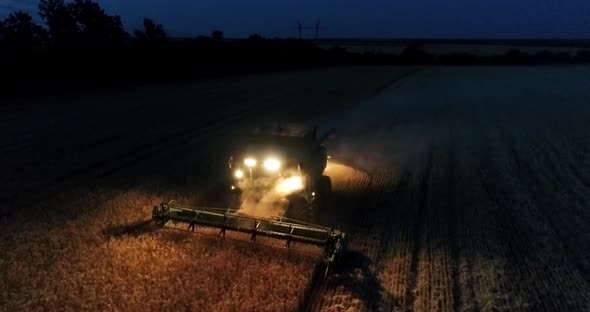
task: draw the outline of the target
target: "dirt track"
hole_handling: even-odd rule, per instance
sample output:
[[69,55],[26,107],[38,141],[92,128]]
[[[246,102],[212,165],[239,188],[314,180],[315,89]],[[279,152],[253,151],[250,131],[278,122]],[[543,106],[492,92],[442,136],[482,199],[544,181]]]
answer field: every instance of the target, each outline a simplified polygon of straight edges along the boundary
[[[128,101],[111,95],[103,97],[120,103],[90,112],[72,108],[76,101],[59,106],[56,113],[47,108],[24,107],[39,114],[33,119],[8,106],[1,125],[7,139],[2,141],[4,174],[2,201],[3,226],[16,235],[2,234],[2,250],[9,250],[0,265],[0,278],[18,290],[3,288],[0,293],[0,307],[55,307],[55,298],[69,299],[56,288],[75,289],[86,282],[75,273],[89,273],[86,267],[98,264],[110,268],[105,281],[93,281],[96,288],[113,284],[108,279],[119,275],[118,267],[152,249],[154,264],[180,265],[191,275],[201,271],[191,262],[208,265],[187,243],[202,245],[199,238],[169,237],[162,245],[160,234],[147,233],[147,239],[135,237],[137,229],[122,228],[124,239],[94,238],[109,229],[143,219],[153,201],[174,197],[193,203],[215,202],[204,187],[225,160],[222,156],[236,129],[263,119],[293,119],[335,128],[339,135],[328,143],[333,159],[327,173],[332,176],[335,192],[332,211],[317,213],[318,222],[341,227],[351,234],[350,250],[341,268],[327,281],[316,286],[309,305],[319,311],[369,310],[417,311],[494,310],[555,311],[590,310],[590,144],[587,121],[590,114],[590,68],[586,67],[499,68],[352,69],[292,74],[170,87],[169,91],[124,93]],[[293,272],[293,280],[276,280],[273,289],[288,298],[302,293],[310,266],[295,264],[298,259],[271,261],[250,252],[243,257],[268,264],[272,271],[256,271],[263,281],[245,277],[257,290],[265,285],[264,279],[281,276],[279,267]],[[55,281],[26,282],[45,273],[59,279],[68,261],[42,248],[48,241],[65,255],[76,255],[66,284]],[[111,298],[112,308],[130,308],[123,299],[108,292],[91,295],[81,290],[81,307],[96,308],[92,298]],[[198,257],[188,262],[171,263],[161,258],[170,243],[181,244],[172,253],[181,258]],[[155,94],[177,94],[190,87],[194,90],[162,107]],[[172,272],[175,279],[167,288],[189,287],[182,272]],[[224,258],[217,245],[206,244],[201,251],[211,248],[212,258]],[[219,300],[242,300],[252,294],[238,292]],[[204,275],[214,283],[221,278],[230,288],[233,282],[217,275]],[[187,108],[197,98],[210,108]],[[252,308],[247,306],[217,304],[216,309]],[[153,291],[148,289],[134,297],[138,304]],[[10,272],[20,268],[25,280],[17,281]],[[140,265],[124,269],[150,276]],[[81,235],[73,244],[64,240],[79,230]],[[115,289],[134,290],[132,281]],[[171,302],[189,308],[184,297]],[[199,293],[208,292],[208,284],[198,285]],[[295,103],[301,103],[297,114],[292,114]],[[296,300],[281,307],[297,307]],[[154,101],[139,106],[140,99]],[[155,284],[165,288],[166,279]],[[73,118],[77,123],[62,126]],[[94,129],[108,124],[102,132]],[[240,247],[230,252],[239,255]],[[146,280],[129,277],[134,282]]]

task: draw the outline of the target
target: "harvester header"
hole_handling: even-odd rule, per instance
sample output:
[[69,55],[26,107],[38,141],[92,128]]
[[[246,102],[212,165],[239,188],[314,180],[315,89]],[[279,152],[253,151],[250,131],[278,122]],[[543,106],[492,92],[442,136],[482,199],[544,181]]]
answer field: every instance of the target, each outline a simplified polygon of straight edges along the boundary
[[160,226],[177,223],[183,223],[188,225],[188,230],[194,230],[196,226],[202,226],[220,229],[219,235],[225,238],[226,231],[232,231],[250,234],[250,241],[255,242],[257,236],[262,236],[285,240],[285,248],[290,248],[292,242],[296,242],[323,247],[323,256],[326,266],[326,275],[332,266],[336,263],[344,251],[346,234],[336,229],[285,219],[277,220],[253,217],[217,209],[204,207],[198,208],[185,207],[177,205],[173,202],[163,203],[153,208],[152,220]]

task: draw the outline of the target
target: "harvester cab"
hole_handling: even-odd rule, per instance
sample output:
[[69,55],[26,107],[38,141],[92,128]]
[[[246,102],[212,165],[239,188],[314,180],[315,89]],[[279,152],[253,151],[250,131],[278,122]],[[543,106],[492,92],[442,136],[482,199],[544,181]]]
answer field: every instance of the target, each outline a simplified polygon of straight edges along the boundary
[[[323,209],[329,204],[329,198],[331,190],[331,179],[323,174],[328,162],[327,150],[321,143],[329,134],[328,132],[319,139],[317,135],[317,128],[315,127],[300,134],[280,128],[276,132],[271,129],[260,130],[244,138],[237,149],[229,158],[228,163],[230,182],[228,188],[235,194],[233,198],[238,198],[244,191],[261,197],[274,191],[288,199],[287,217],[309,222],[312,210]],[[234,200],[232,208],[237,209],[243,203]]]

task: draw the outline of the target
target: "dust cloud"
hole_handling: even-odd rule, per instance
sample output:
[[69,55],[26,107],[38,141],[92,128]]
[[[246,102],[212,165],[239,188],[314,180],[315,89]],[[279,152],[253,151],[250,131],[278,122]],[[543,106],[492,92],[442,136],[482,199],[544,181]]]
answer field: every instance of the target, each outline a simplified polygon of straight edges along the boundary
[[242,189],[241,200],[241,205],[237,212],[243,214],[256,217],[276,219],[284,216],[287,210],[289,202],[289,196],[303,189],[304,187],[304,180],[301,176],[295,175],[286,175],[278,178],[274,177],[259,177],[251,181],[247,179],[242,180],[238,185]]

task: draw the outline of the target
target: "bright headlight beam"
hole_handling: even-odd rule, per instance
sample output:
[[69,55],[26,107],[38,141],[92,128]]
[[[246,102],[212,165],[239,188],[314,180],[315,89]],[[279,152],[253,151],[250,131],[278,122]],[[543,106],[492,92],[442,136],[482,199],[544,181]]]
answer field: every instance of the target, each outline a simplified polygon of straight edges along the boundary
[[244,161],[245,165],[249,167],[253,167],[256,166],[257,162],[256,159],[252,158],[246,158]]
[[277,159],[273,158],[267,158],[264,163],[264,167],[268,170],[274,172],[280,169],[280,163]]
[[239,170],[236,170],[234,174],[236,178],[240,179],[244,177],[244,172],[242,170],[238,169]]
[[283,180],[278,183],[276,187],[277,192],[278,192],[283,195],[288,195],[303,189],[304,187],[304,182],[301,176],[294,176]]
[[293,177],[285,180],[285,185],[288,191],[292,191],[299,190],[303,188],[303,185],[301,177]]

